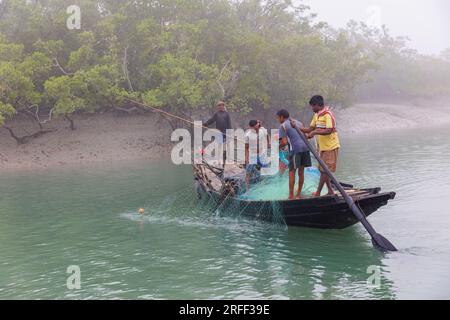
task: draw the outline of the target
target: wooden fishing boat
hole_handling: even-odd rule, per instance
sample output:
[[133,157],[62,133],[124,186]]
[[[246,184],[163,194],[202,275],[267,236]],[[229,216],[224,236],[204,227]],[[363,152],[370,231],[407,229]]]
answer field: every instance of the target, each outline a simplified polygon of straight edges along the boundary
[[[324,229],[345,229],[359,222],[341,195],[327,196],[297,200],[271,201],[248,200],[240,198],[237,190],[242,182],[244,170],[236,166],[229,167],[224,171],[206,163],[199,165],[194,165],[194,177],[198,186],[199,196],[203,197],[207,196],[225,210],[228,208],[250,218],[257,218],[273,222],[276,216],[273,211],[278,210],[288,226]],[[392,192],[382,193],[380,188],[358,189],[349,184],[342,184],[347,192],[364,213],[367,218],[396,197],[396,193]]]

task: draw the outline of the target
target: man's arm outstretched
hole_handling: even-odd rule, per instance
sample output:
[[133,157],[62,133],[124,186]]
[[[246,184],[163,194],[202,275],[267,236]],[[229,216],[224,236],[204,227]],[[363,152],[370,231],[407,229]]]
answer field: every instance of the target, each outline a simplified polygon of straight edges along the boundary
[[207,127],[208,127],[214,123],[216,122],[217,117],[217,113],[215,113],[212,118],[207,121],[204,125]]

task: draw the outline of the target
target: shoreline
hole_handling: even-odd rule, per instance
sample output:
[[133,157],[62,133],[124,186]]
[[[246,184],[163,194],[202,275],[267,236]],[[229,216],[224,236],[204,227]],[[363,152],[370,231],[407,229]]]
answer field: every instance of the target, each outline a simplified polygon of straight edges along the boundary
[[344,136],[353,134],[366,135],[395,131],[404,131],[414,129],[422,129],[434,127],[439,127],[450,124],[450,101],[445,104],[436,106],[428,106],[406,105],[378,103],[360,103],[347,108],[340,108],[335,111],[337,122],[339,132]]
[[[67,121],[57,119],[48,126],[56,131],[35,139],[24,145],[18,145],[5,128],[0,129],[0,173],[9,172],[59,168],[67,166],[73,166],[78,167],[92,164],[96,164],[131,161],[152,161],[161,160],[170,155],[171,147],[170,136],[172,131],[169,125],[156,114],[116,116],[109,114],[98,114],[94,115],[86,115],[75,118],[76,130],[72,132]],[[355,135],[364,136],[394,131],[398,132],[413,129],[436,127],[450,124],[450,106],[435,108],[431,112],[429,108],[409,105],[379,104],[371,103],[369,104],[355,104],[354,106],[335,110],[339,131],[343,137]],[[16,132],[20,136],[29,134],[33,131],[30,120],[18,119],[10,124],[12,128],[17,127],[29,127],[29,129]]]
[[[0,172],[33,170],[40,169],[49,169],[67,166],[81,166],[89,164],[97,164],[123,161],[156,160],[170,151],[170,132],[168,125],[157,116],[153,115],[130,115],[118,117],[110,114],[98,114],[74,118],[76,130],[70,130],[68,121],[56,120],[47,126],[56,130],[33,140],[24,145],[18,145],[5,129],[0,129]],[[21,119],[12,123],[10,127],[24,127],[24,121],[31,123],[29,120]],[[30,124],[28,124],[29,129],[18,131],[17,136],[27,135],[34,132]]]

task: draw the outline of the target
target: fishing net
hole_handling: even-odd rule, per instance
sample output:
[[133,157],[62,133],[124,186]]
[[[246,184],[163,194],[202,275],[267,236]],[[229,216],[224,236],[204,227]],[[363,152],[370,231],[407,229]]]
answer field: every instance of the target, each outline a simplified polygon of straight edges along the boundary
[[[265,177],[257,184],[252,184],[248,192],[245,192],[245,177],[244,173],[235,178],[240,191],[228,193],[211,193],[202,191],[198,181],[196,181],[195,188],[185,188],[167,196],[160,202],[151,205],[152,209],[148,211],[158,214],[165,219],[180,221],[193,224],[199,221],[213,225],[221,221],[215,219],[228,218],[238,222],[240,219],[270,222],[271,228],[276,228],[285,229],[286,226],[280,201],[287,200],[289,195],[289,176],[287,171],[285,174]],[[320,177],[320,172],[315,168],[309,168],[305,170],[305,181],[303,190],[303,194],[306,198],[316,191]]]
[[190,187],[181,189],[170,194],[161,199],[146,205],[146,215],[140,215],[136,213],[123,215],[129,219],[147,222],[154,224],[176,224],[189,227],[202,228],[223,228],[235,231],[246,231],[250,227],[253,231],[256,228],[263,231],[270,230],[286,230],[287,228],[283,217],[282,210],[276,202],[266,202],[250,207],[247,201],[238,202],[231,195],[221,198],[208,193],[203,193],[200,197],[195,188]]
[[[255,201],[255,200],[262,201],[279,201],[288,199],[289,195],[289,176],[287,172],[284,174],[266,178],[260,182],[251,186],[248,192],[244,193],[239,196],[240,199]],[[310,197],[317,189],[320,178],[320,171],[316,168],[313,167],[305,169],[305,180],[302,195],[305,197]],[[298,177],[296,177],[297,181],[295,188],[296,192],[298,189]],[[324,188],[327,193],[326,186],[325,188]]]
[[232,195],[229,195],[221,201],[214,200],[216,205],[216,209],[215,211],[217,216],[239,219],[243,218],[264,221],[272,223],[273,226],[283,229],[287,228],[284,218],[282,209],[278,201],[248,201]]
[[[286,201],[289,197],[289,173],[279,174],[262,177],[259,182],[251,184],[249,190],[247,191],[245,180],[245,172],[233,173],[226,171],[223,181],[224,185],[231,183],[231,188],[232,192],[227,192],[227,188],[222,188],[221,192],[214,194],[204,193],[198,200],[197,205],[203,209],[208,208],[220,216],[225,217],[239,218],[244,217],[254,219],[258,219],[271,222],[278,226],[285,227],[285,223],[281,201]],[[305,168],[305,178],[302,195],[304,197],[310,197],[317,189],[320,179],[320,172],[316,167]],[[297,183],[294,190],[298,191],[298,177],[296,177]],[[327,192],[326,187],[324,192]]]

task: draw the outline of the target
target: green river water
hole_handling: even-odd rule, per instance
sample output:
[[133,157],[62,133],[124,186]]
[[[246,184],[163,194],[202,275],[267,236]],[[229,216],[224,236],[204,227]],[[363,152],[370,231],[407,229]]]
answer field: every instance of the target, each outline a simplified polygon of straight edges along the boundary
[[[367,299],[450,298],[450,140],[437,133],[411,132],[344,138],[339,174],[341,180],[363,187],[381,187],[386,191],[397,191],[398,198],[370,218],[375,228],[399,247],[399,252],[385,255],[374,250],[368,237],[360,225],[343,231],[324,231],[295,228],[286,229],[281,226],[235,218],[219,217],[212,213],[188,209],[195,196],[190,168],[170,166],[167,161],[156,163],[145,162],[92,165],[81,168],[60,168],[49,171],[0,172],[0,299],[308,299]],[[81,289],[69,290],[66,284],[68,266],[79,266],[81,273]],[[381,271],[380,285],[369,281],[371,267]],[[143,219],[135,214],[141,206],[147,210]]]

